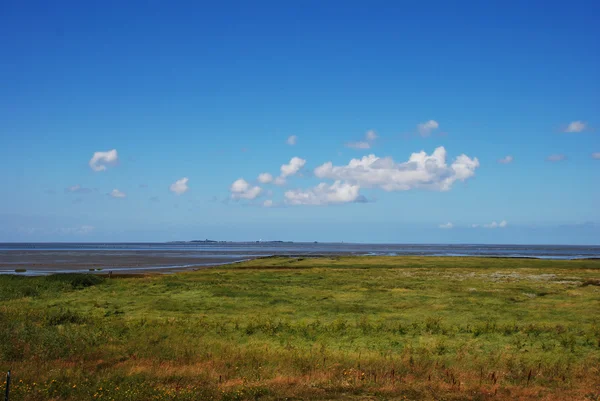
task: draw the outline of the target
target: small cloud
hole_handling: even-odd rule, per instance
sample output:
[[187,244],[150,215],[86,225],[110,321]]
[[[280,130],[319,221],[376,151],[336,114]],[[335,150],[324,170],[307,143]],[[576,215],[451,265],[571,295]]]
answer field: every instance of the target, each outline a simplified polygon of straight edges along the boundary
[[111,197],[116,198],[125,198],[126,196],[126,194],[121,191],[117,189],[113,189],[109,194]]
[[65,188],[65,193],[74,193],[85,194],[93,192],[93,190],[89,188],[84,188],[77,184],[73,186]]
[[361,141],[349,142],[345,144],[346,147],[356,149],[370,149],[373,141],[375,141],[378,137],[378,136],[374,130],[370,130],[365,133],[365,140]]
[[426,137],[431,135],[432,131],[439,128],[439,123],[434,120],[429,120],[429,121],[422,123],[421,123],[417,125],[417,129],[419,133],[422,137]]
[[472,227],[475,228],[481,227],[490,229],[503,228],[507,227],[508,224],[506,220],[503,220],[499,223],[493,220],[491,223],[487,224],[480,225],[478,224],[473,224]]
[[377,133],[373,130],[369,130],[365,135],[366,140],[371,141],[373,141],[377,139],[378,137]]
[[249,183],[242,178],[237,180],[230,186],[231,198],[235,200],[244,199],[252,200],[258,197],[263,189],[257,186],[252,187]]
[[295,174],[306,164],[306,160],[302,159],[298,157],[293,157],[288,164],[286,164],[282,165],[280,169],[281,173],[281,177],[285,178],[286,177],[291,176]]
[[557,162],[561,161],[566,160],[566,156],[563,154],[554,154],[547,157],[546,160],[552,162]]
[[269,173],[260,173],[258,177],[258,181],[263,184],[271,183],[273,180],[273,176]]
[[291,146],[292,146],[296,145],[297,141],[297,137],[296,135],[292,135],[287,138],[286,143]]
[[514,159],[513,156],[509,155],[505,156],[505,157],[498,160],[498,163],[503,164],[507,164],[512,163]]
[[114,165],[118,160],[118,155],[116,149],[112,149],[112,150],[104,152],[101,151],[95,152],[89,162],[89,166],[93,170],[97,172],[106,170],[108,165]]
[[269,199],[263,202],[263,206],[266,207],[272,207],[273,205],[273,201]]
[[95,230],[95,227],[90,225],[80,225],[82,226],[74,227],[70,227],[58,228],[54,230],[53,231],[58,234],[66,234],[85,235],[89,234]]
[[452,229],[453,227],[453,223],[449,222],[442,224],[439,225],[439,228],[444,229]]
[[569,124],[563,132],[568,133],[576,133],[583,132],[587,127],[586,123],[583,122],[578,120],[579,121],[574,121]]
[[171,192],[175,193],[177,195],[181,195],[188,191],[189,188],[187,184],[189,180],[186,176],[176,181],[172,184],[171,184],[169,188]]
[[159,202],[159,197],[155,196],[151,197],[148,199],[153,202]]
[[83,234],[82,235],[88,234],[95,230],[95,227],[90,225],[82,225],[75,231],[79,234]]
[[593,159],[600,160],[600,152],[593,152],[595,153],[591,153],[593,154],[591,155]]

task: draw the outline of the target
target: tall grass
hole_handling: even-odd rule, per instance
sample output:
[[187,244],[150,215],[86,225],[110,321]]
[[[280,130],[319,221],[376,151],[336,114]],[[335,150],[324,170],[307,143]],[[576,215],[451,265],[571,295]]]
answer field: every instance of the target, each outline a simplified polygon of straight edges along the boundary
[[108,279],[93,275],[59,275],[44,277],[0,276],[0,369],[13,369],[13,400],[82,399],[136,400],[332,399],[350,398],[483,400],[488,399],[597,399],[600,382],[600,287],[594,284],[600,277],[600,262],[558,262],[461,258],[362,258],[302,259],[273,258],[179,275]]

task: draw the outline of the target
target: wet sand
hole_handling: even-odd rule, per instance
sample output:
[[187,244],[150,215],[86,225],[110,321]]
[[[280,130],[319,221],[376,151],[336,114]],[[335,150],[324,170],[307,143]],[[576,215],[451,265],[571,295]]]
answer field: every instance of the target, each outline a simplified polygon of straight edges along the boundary
[[82,251],[2,251],[0,255],[0,273],[25,273],[29,275],[74,272],[88,272],[92,271],[104,273],[111,271],[122,273],[138,273],[156,271],[171,272],[201,268],[250,259],[249,255],[200,255],[192,253],[172,252],[122,251],[100,251],[96,252]]

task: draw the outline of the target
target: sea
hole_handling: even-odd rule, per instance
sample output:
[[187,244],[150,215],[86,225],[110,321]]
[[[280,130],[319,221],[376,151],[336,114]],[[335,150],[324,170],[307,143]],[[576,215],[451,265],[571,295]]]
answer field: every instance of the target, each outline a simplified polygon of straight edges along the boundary
[[522,258],[557,259],[583,259],[600,258],[600,246],[532,245],[449,244],[385,244],[270,242],[226,242],[198,241],[192,242],[147,243],[0,243],[0,274],[38,275],[69,272],[99,272],[105,270],[127,273],[164,270],[166,272],[238,262],[254,258],[279,255],[287,256],[356,255],[360,256],[371,255],[455,256]]

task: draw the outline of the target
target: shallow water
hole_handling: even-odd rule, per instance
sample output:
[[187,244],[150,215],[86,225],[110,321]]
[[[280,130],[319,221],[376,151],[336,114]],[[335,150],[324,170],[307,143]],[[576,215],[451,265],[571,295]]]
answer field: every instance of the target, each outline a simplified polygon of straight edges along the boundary
[[600,246],[515,245],[489,245],[469,244],[459,245],[437,244],[377,244],[258,242],[248,243],[201,243],[6,243],[0,244],[0,274],[15,274],[15,269],[27,269],[22,275],[38,275],[62,272],[87,272],[91,269],[127,273],[162,270],[177,270],[235,262],[263,256],[280,255],[296,255],[300,256],[321,255],[391,255],[521,257],[552,259],[600,258]]

